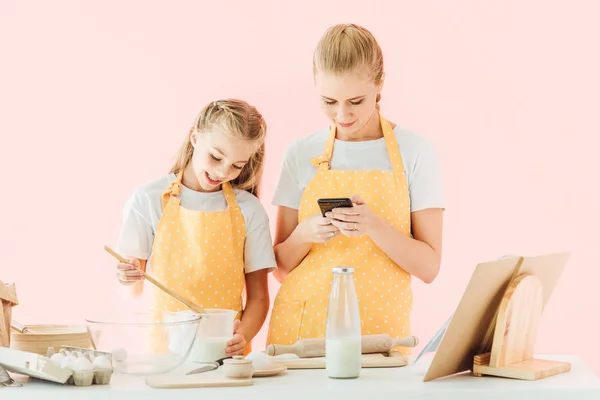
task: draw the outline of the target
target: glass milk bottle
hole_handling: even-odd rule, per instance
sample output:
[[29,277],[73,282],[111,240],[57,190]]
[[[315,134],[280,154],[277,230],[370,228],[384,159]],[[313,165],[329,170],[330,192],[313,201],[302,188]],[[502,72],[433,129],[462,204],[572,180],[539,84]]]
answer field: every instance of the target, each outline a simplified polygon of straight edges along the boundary
[[325,354],[327,375],[331,378],[358,378],[361,368],[361,329],[358,302],[353,279],[353,268],[340,267],[333,269],[333,283],[331,289],[327,315],[326,330],[326,345]]

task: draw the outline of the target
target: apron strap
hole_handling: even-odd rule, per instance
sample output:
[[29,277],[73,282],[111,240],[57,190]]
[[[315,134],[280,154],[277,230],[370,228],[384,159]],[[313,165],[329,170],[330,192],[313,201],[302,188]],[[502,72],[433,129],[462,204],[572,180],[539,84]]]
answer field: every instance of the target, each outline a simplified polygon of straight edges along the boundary
[[336,134],[336,128],[334,123],[330,128],[330,131],[327,138],[323,154],[321,156],[313,158],[310,161],[314,166],[320,169],[325,170],[329,170],[331,165],[330,161],[332,157],[334,145]]
[[168,186],[166,190],[162,193],[161,200],[163,210],[164,210],[168,202],[173,202],[179,204],[180,200],[178,196],[180,195],[181,189],[181,182],[183,174],[183,169],[178,172],[175,180]]
[[[402,178],[405,174],[403,162],[396,139],[394,132],[389,121],[379,114],[382,129],[386,146],[392,166],[392,171],[395,179],[398,183],[402,182]],[[331,166],[331,160],[333,153],[336,131],[335,125],[333,124],[330,129],[326,142],[323,154],[321,156],[313,158],[309,161],[317,168],[325,170],[329,170]]]
[[224,182],[222,186],[223,193],[229,208],[232,210],[240,210],[234,191],[229,182]]
[[[232,232],[234,243],[238,243],[239,247],[244,248],[244,244],[246,240],[246,235],[247,231],[243,213],[240,208],[233,189],[229,182],[224,182],[222,186],[223,193],[229,208],[229,212],[231,220],[232,228],[231,232]],[[244,254],[243,259],[246,259]],[[241,302],[244,302],[243,298]]]
[[395,178],[396,182],[400,184],[405,173],[402,157],[399,148],[396,138],[395,134],[391,126],[390,122],[381,116],[380,115],[380,119],[386,145],[386,146],[392,167],[393,174]]

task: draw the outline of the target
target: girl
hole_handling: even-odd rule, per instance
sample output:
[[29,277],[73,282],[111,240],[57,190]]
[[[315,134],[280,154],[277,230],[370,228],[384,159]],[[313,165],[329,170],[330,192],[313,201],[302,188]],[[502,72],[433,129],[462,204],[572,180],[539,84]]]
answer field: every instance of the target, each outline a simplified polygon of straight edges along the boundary
[[[131,263],[118,265],[118,278],[121,283],[134,286],[134,293],[139,297],[143,283],[140,270],[145,271],[149,259],[154,276],[172,289],[204,308],[223,308],[238,311],[234,334],[227,348],[228,356],[249,353],[251,341],[264,323],[269,307],[267,276],[275,265],[268,217],[258,198],[262,174],[265,146],[266,124],[260,113],[252,106],[241,100],[229,99],[212,102],[205,106],[198,115],[169,174],[139,188],[128,201],[124,210],[124,220],[117,249],[131,259]],[[152,298],[152,308],[173,311],[187,309],[183,305],[157,289]],[[242,311],[244,288],[246,289],[246,306]]]
[[[333,266],[355,267],[354,278],[360,306],[362,334],[386,333],[398,337],[410,335],[410,314],[412,305],[411,274],[427,283],[432,282],[438,273],[441,259],[443,199],[439,166],[435,151],[427,140],[395,125],[382,116],[379,111],[384,72],[382,51],[371,33],[360,26],[349,24],[332,26],[320,40],[314,53],[313,68],[315,82],[324,112],[331,121],[331,127],[295,141],[287,149],[273,203],[278,206],[275,240],[275,251],[278,269],[273,274],[282,284],[276,297],[270,323],[268,343],[291,344],[300,338],[325,337],[327,309]],[[329,197],[350,197],[354,207],[335,209],[324,217],[320,215],[317,199]],[[398,348],[405,354],[410,350]]]

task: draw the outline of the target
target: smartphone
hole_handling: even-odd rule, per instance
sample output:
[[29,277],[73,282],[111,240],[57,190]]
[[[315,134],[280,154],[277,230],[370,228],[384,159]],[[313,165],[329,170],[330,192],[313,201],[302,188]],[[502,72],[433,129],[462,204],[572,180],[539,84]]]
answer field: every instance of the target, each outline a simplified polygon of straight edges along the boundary
[[317,200],[317,201],[323,217],[325,217],[325,214],[335,208],[353,207],[353,204],[350,198],[321,198]]

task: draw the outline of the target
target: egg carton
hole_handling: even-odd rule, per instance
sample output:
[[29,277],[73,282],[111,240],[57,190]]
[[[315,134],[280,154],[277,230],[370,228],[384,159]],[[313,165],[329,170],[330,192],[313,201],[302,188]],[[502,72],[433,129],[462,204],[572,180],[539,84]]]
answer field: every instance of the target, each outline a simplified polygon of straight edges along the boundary
[[[57,366],[61,368],[70,370],[72,374],[66,382],[66,384],[71,384],[77,386],[89,386],[93,384],[104,385],[109,384],[114,370],[112,360],[112,354],[108,352],[104,352],[91,349],[71,346],[62,345],[57,353],[53,347],[49,347],[46,356]],[[63,358],[70,355],[74,356],[78,359],[83,358],[90,362],[88,363],[84,361],[83,364],[91,365],[92,369],[79,369],[66,365],[60,357],[52,357],[58,354],[63,354]],[[100,360],[105,364],[109,364],[109,367],[98,367]],[[105,358],[101,360],[100,357]]]

